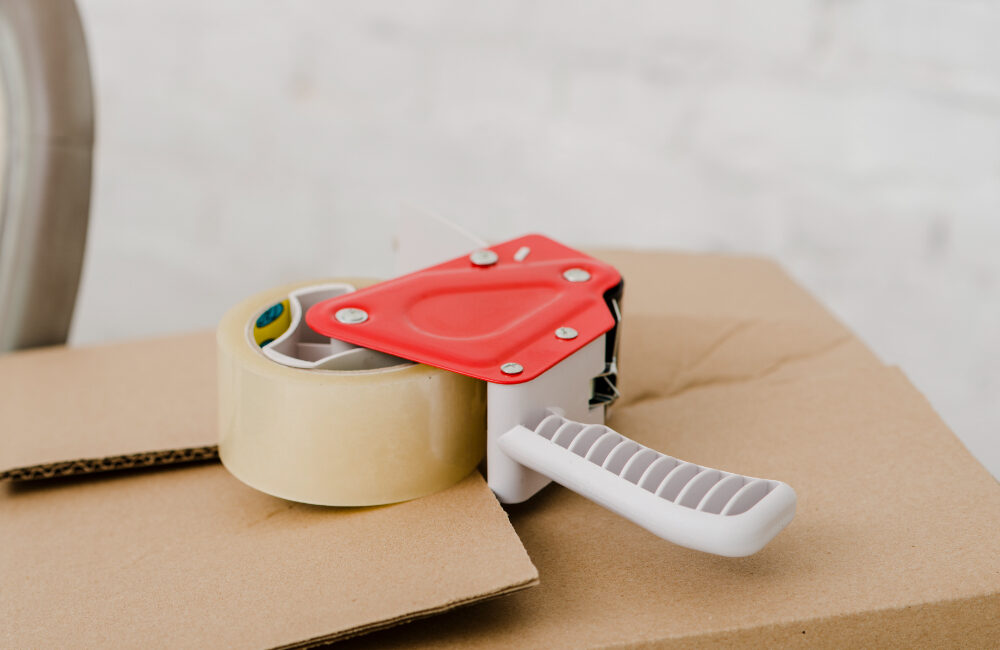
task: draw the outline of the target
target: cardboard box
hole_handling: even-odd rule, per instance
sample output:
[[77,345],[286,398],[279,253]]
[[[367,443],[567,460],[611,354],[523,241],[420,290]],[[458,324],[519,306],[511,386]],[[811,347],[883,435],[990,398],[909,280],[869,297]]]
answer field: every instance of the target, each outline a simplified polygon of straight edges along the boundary
[[0,647],[296,647],[349,636],[532,586],[538,577],[504,512],[478,473],[442,493],[394,506],[366,508],[321,508],[281,500],[246,487],[210,458],[216,458],[214,334],[209,333],[91,348],[34,350],[0,358],[0,417],[3,423],[0,470],[15,478],[63,477],[0,483]]
[[[760,259],[706,255],[601,252],[626,277],[621,399],[608,424],[645,444],[694,463],[786,481],[799,495],[797,519],[764,550],[748,559],[721,558],[678,548],[556,485],[507,512],[541,578],[537,587],[344,642],[344,647],[559,647],[745,645],[751,646],[1000,646],[1000,485],[973,459],[899,370],[887,367],[774,264]],[[97,479],[80,478],[7,487],[0,499],[3,590],[1,596],[7,645],[202,644],[262,647],[344,636],[534,583],[534,571],[504,530],[502,512],[477,476],[440,495],[388,508],[336,511],[291,505],[243,488],[215,464]],[[0,388],[17,396],[0,402],[5,424],[0,471],[118,449],[138,457],[149,450],[128,441],[144,412],[160,431],[174,417],[185,433],[183,448],[207,447],[213,440],[191,433],[213,421],[206,401],[148,405],[158,389],[150,375],[136,382],[129,425],[99,403],[109,375],[134,382],[124,370],[104,374],[87,400],[51,390],[65,362],[52,360],[48,374],[32,375],[31,355],[102,354],[91,351],[33,352],[0,359]],[[210,392],[211,370],[182,364],[191,341],[161,359],[171,390],[180,391],[183,376]],[[66,440],[64,430],[95,432],[109,427],[119,431],[109,445],[95,446],[91,434]],[[141,356],[164,342],[135,343],[130,355]],[[61,426],[53,409],[70,404]],[[80,373],[101,364],[79,361]],[[322,561],[335,556],[350,567]]]
[[787,481],[799,494],[797,518],[760,553],[743,559],[721,558],[676,547],[559,486],[550,486],[528,503],[508,508],[514,525],[540,573],[541,585],[525,592],[344,643],[344,648],[405,648],[776,647],[1000,647],[1000,486],[960,443],[898,369],[887,367],[774,264],[760,259],[703,255],[601,252],[626,278],[622,371],[624,399],[608,423],[642,443],[692,462]]

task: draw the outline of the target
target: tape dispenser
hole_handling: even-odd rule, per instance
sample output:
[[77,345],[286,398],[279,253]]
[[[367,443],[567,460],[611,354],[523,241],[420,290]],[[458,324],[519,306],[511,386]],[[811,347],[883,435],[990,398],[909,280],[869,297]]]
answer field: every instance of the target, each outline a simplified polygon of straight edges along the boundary
[[686,462],[640,444],[604,425],[606,411],[618,397],[618,349],[622,319],[623,278],[614,267],[540,235],[528,235],[382,282],[344,281],[280,290],[254,298],[228,313],[219,328],[221,460],[231,472],[250,486],[283,498],[325,505],[373,505],[422,496],[457,482],[485,458],[487,482],[502,503],[523,503],[553,480],[677,545],[725,556],[741,557],[757,552],[793,519],[796,503],[795,491],[783,482],[740,475]]

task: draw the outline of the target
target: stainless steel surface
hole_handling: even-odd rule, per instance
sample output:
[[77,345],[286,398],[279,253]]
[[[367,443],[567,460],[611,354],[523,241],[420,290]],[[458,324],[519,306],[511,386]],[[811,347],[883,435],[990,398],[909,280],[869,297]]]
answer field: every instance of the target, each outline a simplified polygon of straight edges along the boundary
[[470,254],[470,261],[477,266],[490,266],[497,263],[498,259],[498,254],[491,250],[478,250]]
[[586,270],[579,268],[572,268],[567,270],[563,273],[563,277],[570,282],[585,282],[591,279],[591,275]]
[[66,341],[76,298],[84,252],[90,199],[94,112],[87,49],[77,8],[71,0],[0,0],[0,81],[3,87],[4,138],[0,139],[3,178],[0,182],[0,352]]
[[505,374],[511,375],[515,375],[521,373],[524,369],[522,365],[518,363],[514,362],[509,362],[501,365],[501,371]]
[[571,327],[564,326],[555,330],[556,337],[565,340],[570,340],[575,339],[578,335],[578,331]]
[[346,324],[358,324],[367,321],[369,316],[367,312],[361,309],[355,308],[344,308],[336,311],[335,318],[340,322]]

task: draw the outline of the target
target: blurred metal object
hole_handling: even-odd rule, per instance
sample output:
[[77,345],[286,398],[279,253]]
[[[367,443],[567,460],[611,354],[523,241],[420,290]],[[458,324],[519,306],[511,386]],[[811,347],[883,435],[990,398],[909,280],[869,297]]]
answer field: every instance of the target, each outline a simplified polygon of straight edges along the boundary
[[73,0],[0,0],[0,352],[65,342],[71,322],[83,259],[90,202],[94,115],[89,62],[80,18]]

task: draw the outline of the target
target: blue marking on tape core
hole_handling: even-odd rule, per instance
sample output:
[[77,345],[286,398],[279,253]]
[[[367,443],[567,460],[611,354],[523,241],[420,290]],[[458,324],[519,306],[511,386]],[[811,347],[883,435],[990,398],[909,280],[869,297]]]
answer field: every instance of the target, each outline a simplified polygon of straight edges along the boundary
[[277,303],[269,308],[259,316],[256,322],[256,328],[262,328],[268,325],[278,318],[284,312],[284,305],[281,303]]

